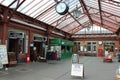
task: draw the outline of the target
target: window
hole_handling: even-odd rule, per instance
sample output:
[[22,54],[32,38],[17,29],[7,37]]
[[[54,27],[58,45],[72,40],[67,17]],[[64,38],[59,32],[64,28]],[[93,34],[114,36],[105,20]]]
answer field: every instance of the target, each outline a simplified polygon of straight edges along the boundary
[[87,51],[91,51],[91,42],[88,42],[87,45]]
[[88,42],[87,45],[87,51],[91,51],[92,52],[96,51],[96,42]]

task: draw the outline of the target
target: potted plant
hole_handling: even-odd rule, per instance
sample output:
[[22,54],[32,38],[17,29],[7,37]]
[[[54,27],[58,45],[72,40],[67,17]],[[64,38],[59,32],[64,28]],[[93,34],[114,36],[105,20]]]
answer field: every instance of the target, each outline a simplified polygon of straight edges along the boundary
[[84,45],[83,47],[85,52],[86,51],[87,51],[86,47],[87,49],[87,45]]
[[109,47],[107,46],[104,47],[105,51],[105,56],[109,55],[108,54],[108,51]]

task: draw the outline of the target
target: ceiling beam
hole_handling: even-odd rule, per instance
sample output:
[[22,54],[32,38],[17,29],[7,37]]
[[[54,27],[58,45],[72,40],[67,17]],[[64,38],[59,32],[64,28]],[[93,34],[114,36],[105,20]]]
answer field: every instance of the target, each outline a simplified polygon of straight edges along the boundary
[[[118,26],[120,26],[120,25],[116,24],[111,21],[108,21],[109,20],[103,19],[104,23],[103,25],[105,24],[105,22],[110,23],[108,24],[109,27],[113,29],[118,29],[119,27]],[[95,15],[92,16],[95,17],[101,21],[99,18],[99,16]],[[109,24],[112,24],[110,27]],[[114,25],[113,27],[112,25]],[[101,22],[100,23],[101,24]],[[112,27],[111,27],[112,26]]]
[[[103,28],[107,29],[113,32],[113,33],[117,30],[113,30],[115,29],[105,24],[103,24]],[[93,20],[94,24],[99,25],[100,27],[101,23],[99,21],[95,20]],[[105,28],[105,26],[106,26],[106,27]],[[108,27],[109,27],[109,28],[108,29]]]
[[[112,15],[110,16],[115,16],[119,18],[120,18],[120,16],[110,13],[106,11],[101,10],[102,12]],[[99,10],[99,9],[86,5],[89,7],[93,9]]]
[[[31,17],[25,15],[16,11],[14,14],[13,18],[14,20],[14,18],[25,22],[31,24],[41,27],[45,29],[47,29],[47,27],[51,27],[52,30],[54,27],[55,26],[52,26],[43,22],[40,21]],[[11,9],[0,4],[0,10],[1,8],[0,13],[1,14],[3,15],[3,13],[6,9],[10,10],[8,12],[8,15],[11,15],[13,13],[13,9]],[[54,31],[60,33],[64,35],[66,34],[70,35],[70,34],[57,28],[55,28]]]
[[103,26],[103,21],[101,8],[101,2],[102,1],[98,0],[99,10],[101,23],[101,26]]
[[[51,25],[62,20],[64,17],[67,17],[68,13],[66,14],[60,18],[55,21],[51,23]],[[65,20],[64,18],[63,22]],[[60,21],[59,25],[61,23]],[[58,25],[58,24],[57,23],[57,25]]]
[[73,15],[69,12],[67,13],[80,25],[80,26],[84,27]]
[[90,34],[74,34],[74,36],[76,36],[79,35],[77,36],[82,35],[117,35],[114,33],[92,33]]
[[83,7],[89,19],[91,24],[93,24],[93,22],[89,12],[86,5],[83,0],[79,0],[79,1]]
[[[117,26],[115,27],[119,27],[120,26],[119,22],[115,19],[117,17],[113,16],[110,16],[115,18],[113,19],[105,15],[104,11],[102,17],[102,22],[106,21],[111,23],[115,25]],[[96,15],[98,15],[97,13]]]
[[[72,23],[76,22],[76,20],[72,22],[71,23],[64,26],[62,28],[59,29],[64,29],[65,27],[69,27],[69,25],[71,25]],[[83,17],[85,17],[85,15],[81,16],[80,18],[77,19],[77,21],[78,21],[77,23],[80,24],[80,22],[78,20],[82,19]],[[81,25],[78,25],[81,26]],[[79,23],[78,22],[79,22]]]
[[77,37],[72,37],[72,40],[77,41],[84,41],[82,40],[87,41],[94,41],[92,40],[96,41],[100,41],[100,40],[104,41],[108,41],[108,40],[112,41],[116,41],[119,40],[115,37],[88,37],[90,38],[84,37],[81,38]]
[[117,35],[119,35],[120,31],[120,27],[116,32]]
[[74,21],[60,28],[61,29],[63,29],[76,22],[77,21]]
[[12,6],[17,0],[14,0],[12,3],[7,6],[8,7]]
[[[70,33],[74,34],[80,30],[84,28],[83,27],[77,26],[75,28],[70,30],[69,33],[72,32]],[[83,23],[84,27],[86,24],[89,24],[89,21],[87,21]]]
[[[11,18],[12,18],[14,14],[17,10],[25,1],[26,0],[23,0],[21,3],[20,0],[18,0],[18,2],[15,8],[15,10],[14,8],[12,12],[9,16],[8,21],[9,22]],[[17,1],[14,2],[8,6],[8,8],[16,2]]]

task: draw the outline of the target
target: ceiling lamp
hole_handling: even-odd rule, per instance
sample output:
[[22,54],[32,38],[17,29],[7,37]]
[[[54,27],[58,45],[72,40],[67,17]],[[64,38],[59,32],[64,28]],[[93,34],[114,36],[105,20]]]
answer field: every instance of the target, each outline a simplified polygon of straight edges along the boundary
[[57,3],[58,3],[62,1],[63,0],[53,0]]
[[81,13],[81,9],[80,11],[78,5],[76,5],[75,9],[72,11],[73,15],[75,18],[79,18],[79,17]]
[[91,28],[91,26],[88,26],[87,29],[89,32]]

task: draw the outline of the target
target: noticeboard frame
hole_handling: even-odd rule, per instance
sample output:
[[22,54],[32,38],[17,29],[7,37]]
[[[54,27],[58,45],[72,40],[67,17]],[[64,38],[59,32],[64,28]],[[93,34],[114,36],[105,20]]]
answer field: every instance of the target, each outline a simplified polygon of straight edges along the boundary
[[2,64],[8,64],[8,57],[7,50],[7,46],[5,45],[0,45],[0,58],[2,62]]
[[80,77],[84,79],[84,64],[82,63],[72,63],[71,70],[71,76],[73,76]]

